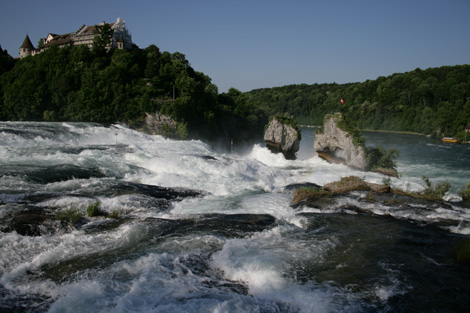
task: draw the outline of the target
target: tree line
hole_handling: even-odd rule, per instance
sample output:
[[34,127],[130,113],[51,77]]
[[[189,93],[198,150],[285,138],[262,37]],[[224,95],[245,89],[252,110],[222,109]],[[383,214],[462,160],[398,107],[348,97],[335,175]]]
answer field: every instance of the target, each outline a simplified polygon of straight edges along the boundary
[[448,136],[464,137],[464,128],[470,121],[470,65],[447,66],[394,74],[360,83],[297,85],[252,90],[244,93],[234,88],[221,94],[208,76],[193,69],[183,53],[162,51],[154,44],[142,50],[136,46],[129,50],[105,49],[110,36],[105,26],[98,33],[91,49],[85,46],[63,47],[52,46],[40,54],[14,61],[0,46],[0,120],[39,121],[85,121],[105,123],[123,122],[133,126],[142,122],[146,113],[159,112],[170,116],[186,129],[190,137],[227,142],[232,138],[237,142],[262,139],[263,130],[270,117],[280,113],[292,114],[300,124],[321,125],[326,114],[340,112],[356,127],[363,129],[406,131],[431,134],[437,137]]
[[457,66],[446,66],[424,70],[418,69],[405,73],[398,73],[385,77],[379,77],[375,80],[368,80],[361,83],[333,84],[317,84],[309,85],[305,84],[253,90],[247,93],[248,101],[259,105],[262,109],[270,114],[277,112],[288,112],[296,117],[299,123],[311,125],[321,125],[326,114],[340,111],[355,126],[364,129],[418,132],[432,135],[437,137],[448,136],[464,137],[464,128],[470,121],[470,65],[459,65]]
[[[78,121],[108,123],[123,122],[135,127],[142,122],[146,113],[159,112],[170,116],[183,126],[191,138],[202,138],[210,140],[216,140],[222,137],[225,142],[230,142],[230,138],[234,138],[237,142],[250,139],[256,134],[262,137],[263,130],[268,118],[264,113],[246,101],[245,95],[234,89],[221,95],[208,76],[193,69],[184,54],[163,52],[154,44],[142,50],[135,45],[132,50],[105,49],[105,41],[95,40],[92,49],[85,46],[63,47],[52,46],[43,53],[14,61],[5,51],[0,50],[0,120],[33,121]],[[107,35],[104,28],[103,36]]]

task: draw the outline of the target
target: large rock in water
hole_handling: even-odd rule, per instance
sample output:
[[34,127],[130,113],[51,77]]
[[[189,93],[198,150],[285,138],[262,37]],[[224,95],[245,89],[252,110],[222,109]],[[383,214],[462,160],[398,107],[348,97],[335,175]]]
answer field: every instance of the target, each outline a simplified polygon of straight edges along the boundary
[[366,156],[364,146],[354,142],[353,134],[339,127],[338,124],[344,122],[343,117],[340,112],[335,114],[326,116],[323,127],[323,132],[315,132],[314,149],[318,154],[321,157],[331,162],[342,163],[354,168],[361,170],[366,170],[367,168]]
[[300,137],[300,133],[296,128],[291,125],[282,122],[278,120],[275,116],[271,121],[264,135],[264,139],[268,148],[275,153],[283,153],[286,159],[296,159],[295,153],[299,150]]

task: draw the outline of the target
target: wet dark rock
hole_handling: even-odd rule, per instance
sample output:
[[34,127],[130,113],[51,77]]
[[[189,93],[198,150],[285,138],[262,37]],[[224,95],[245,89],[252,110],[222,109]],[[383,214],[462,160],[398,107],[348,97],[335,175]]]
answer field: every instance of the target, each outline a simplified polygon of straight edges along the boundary
[[24,195],[21,200],[22,202],[33,203],[38,203],[56,198],[62,197],[62,193],[46,192],[36,192],[36,193]]
[[191,156],[193,156],[204,160],[213,161],[217,160],[218,159],[214,157],[209,155],[192,154],[188,154]]
[[29,181],[42,184],[52,183],[74,179],[89,179],[93,177],[98,178],[107,177],[97,168],[87,168],[69,164],[60,164],[58,165],[50,165],[46,166],[32,165],[23,165],[21,172],[16,168],[9,169],[8,166],[2,169],[2,174],[10,176],[23,176],[27,177]]
[[213,161],[217,160],[215,157],[207,155],[200,156],[202,159],[207,160]]
[[242,237],[249,233],[260,231],[273,227],[277,221],[273,216],[266,214],[206,214],[202,215],[196,215],[186,219],[173,220],[169,220],[157,218],[147,218],[142,222],[149,223],[158,225],[158,236],[165,236],[178,234],[183,235],[192,232],[209,232],[229,237]]
[[0,287],[0,297],[3,299],[0,302],[0,312],[5,313],[12,313],[35,312],[47,312],[50,307],[55,299],[52,297],[42,294],[41,295],[39,291],[36,295],[35,293],[26,294],[18,292],[14,293],[11,293],[1,286]]
[[266,214],[211,214],[207,215],[203,215],[195,220],[195,226],[198,230],[211,231],[223,234],[228,237],[243,236],[247,233],[261,231],[270,228],[275,224],[276,220],[273,216]]
[[124,181],[119,181],[112,189],[114,195],[133,194],[141,194],[156,198],[175,201],[183,199],[189,197],[196,197],[201,196],[206,194],[201,191],[190,189],[175,187],[172,188],[128,182]]
[[455,264],[470,266],[470,239],[464,239],[456,246],[453,252],[453,257],[452,259]]
[[127,217],[121,217],[119,218],[108,218],[102,219],[85,224],[81,229],[87,233],[92,233],[108,231],[115,229],[124,224],[132,220],[131,218]]
[[284,190],[293,191],[299,188],[314,188],[319,189],[323,188],[321,186],[314,183],[304,182],[306,183],[299,183],[287,185]]
[[[83,229],[88,232],[106,231],[118,227],[127,221],[127,218],[107,218],[103,217],[101,221],[94,221],[90,223],[89,219],[85,218],[85,212],[81,212],[79,208],[45,208],[40,205],[41,202],[65,196],[92,199],[96,200],[92,194],[85,195],[71,194],[66,195],[62,194],[46,192],[40,192],[32,194],[20,194],[13,198],[15,201],[4,205],[11,207],[2,209],[9,212],[0,219],[0,231],[7,232],[14,232],[26,236],[36,236],[62,234],[77,229]],[[108,185],[106,190],[100,190],[100,194],[105,194],[111,196],[130,195],[144,207],[161,211],[163,211],[171,207],[172,202],[179,201],[189,197],[197,197],[205,194],[203,192],[184,188],[171,188],[148,185],[122,181],[115,181],[115,184]]]
[[20,207],[16,210],[12,211],[6,216],[0,219],[0,229],[4,232],[12,232],[14,231],[23,236],[37,236],[61,234],[65,233],[71,230],[72,228],[66,221],[58,220],[54,214],[49,209],[32,206],[23,206],[25,207]]

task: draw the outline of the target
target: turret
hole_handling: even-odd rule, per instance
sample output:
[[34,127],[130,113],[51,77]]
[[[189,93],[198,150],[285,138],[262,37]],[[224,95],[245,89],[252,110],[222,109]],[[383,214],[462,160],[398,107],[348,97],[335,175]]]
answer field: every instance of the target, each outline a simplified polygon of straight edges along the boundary
[[23,58],[27,56],[31,56],[33,52],[35,49],[28,35],[26,35],[26,36],[23,43],[20,47],[20,58]]
[[124,49],[125,44],[124,40],[122,36],[120,36],[116,43],[117,47],[117,49],[122,50]]

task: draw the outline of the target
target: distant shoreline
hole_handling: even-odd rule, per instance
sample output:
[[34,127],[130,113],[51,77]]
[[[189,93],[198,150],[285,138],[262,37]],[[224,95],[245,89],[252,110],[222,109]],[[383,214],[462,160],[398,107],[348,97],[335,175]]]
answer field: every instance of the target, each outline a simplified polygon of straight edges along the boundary
[[422,133],[406,131],[401,131],[383,130],[379,130],[365,129],[361,129],[361,131],[369,132],[386,133],[406,134],[412,135],[427,136],[426,134]]
[[[427,136],[426,134],[422,133],[406,131],[401,131],[383,130],[364,129],[360,129],[360,131],[368,132],[385,133],[405,134],[413,135],[426,136]],[[322,126],[306,125],[299,125],[300,127],[313,128],[319,128]]]

